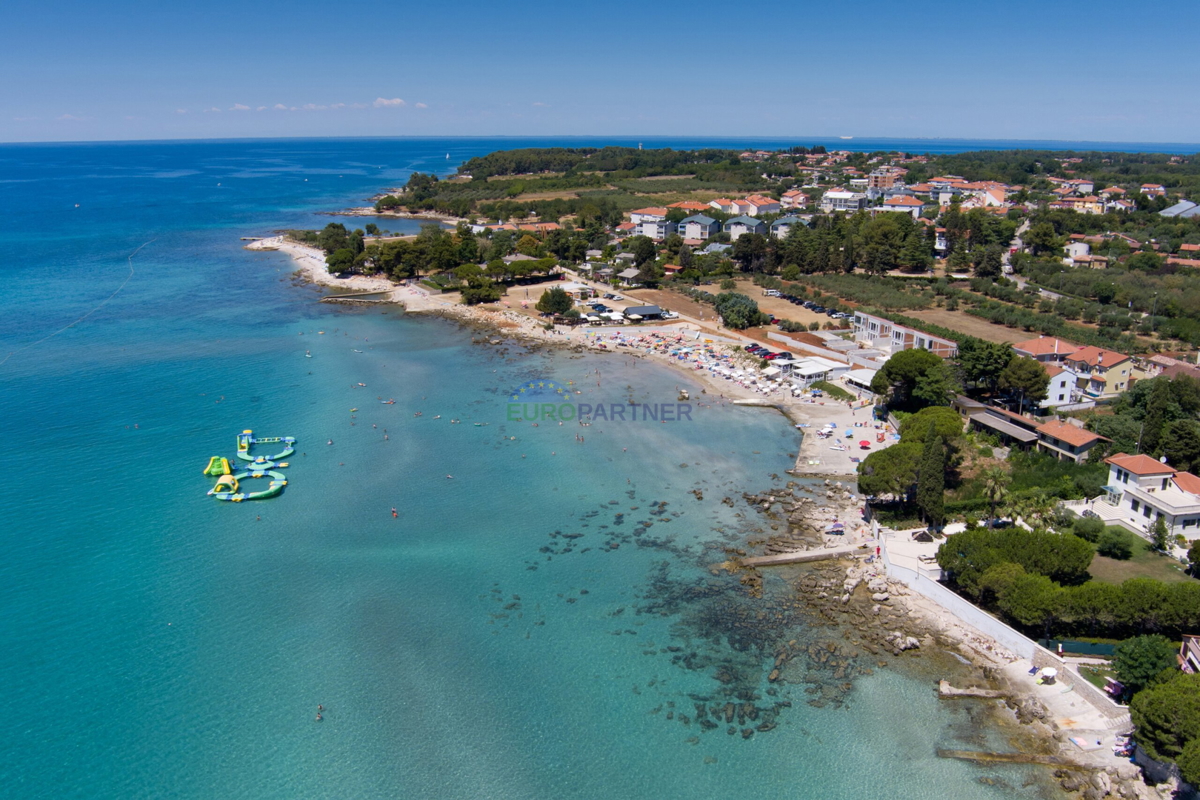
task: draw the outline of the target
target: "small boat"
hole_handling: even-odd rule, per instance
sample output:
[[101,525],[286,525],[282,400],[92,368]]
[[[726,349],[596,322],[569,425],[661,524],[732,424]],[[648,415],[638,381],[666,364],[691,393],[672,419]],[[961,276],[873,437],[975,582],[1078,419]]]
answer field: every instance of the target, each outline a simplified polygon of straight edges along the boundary
[[354,349],[353,348],[353,352],[360,353],[364,352],[362,350]]
[[357,412],[358,410],[358,408],[351,408],[351,413]]
[[310,358],[312,357],[310,352],[308,351],[306,351],[305,356],[306,358]]
[[361,382],[357,384],[357,386],[366,388],[366,384]]
[[395,404],[396,401],[394,399],[390,399],[381,401],[380,400],[381,404],[389,404],[387,405]]

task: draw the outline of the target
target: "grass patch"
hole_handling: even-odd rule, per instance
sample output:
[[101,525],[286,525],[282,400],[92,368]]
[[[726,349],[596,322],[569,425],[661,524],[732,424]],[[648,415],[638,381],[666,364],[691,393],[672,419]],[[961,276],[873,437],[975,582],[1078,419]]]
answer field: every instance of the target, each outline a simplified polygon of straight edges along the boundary
[[856,399],[855,395],[827,381],[817,381],[811,384],[811,388],[819,389],[827,394],[834,399],[847,401]]
[[1087,666],[1079,666],[1079,673],[1090,683],[1103,691],[1107,684],[1107,679],[1116,677],[1115,671],[1109,667]]
[[1185,573],[1184,565],[1173,559],[1154,550],[1149,542],[1139,536],[1122,529],[1128,536],[1134,554],[1127,560],[1118,560],[1096,554],[1088,568],[1093,580],[1116,585],[1130,578],[1146,577],[1166,582],[1185,582],[1193,579]]

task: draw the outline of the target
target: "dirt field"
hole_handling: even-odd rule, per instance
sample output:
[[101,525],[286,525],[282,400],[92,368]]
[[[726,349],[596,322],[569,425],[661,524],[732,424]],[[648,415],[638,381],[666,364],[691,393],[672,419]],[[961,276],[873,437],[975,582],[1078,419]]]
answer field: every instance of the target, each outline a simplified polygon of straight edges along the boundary
[[650,304],[657,305],[661,308],[706,321],[715,320],[716,314],[712,306],[700,303],[677,292],[658,289],[638,289],[630,291],[620,290],[614,292],[627,299],[625,301],[605,302],[615,307],[623,307],[635,304]]
[[[825,324],[834,320],[824,314],[818,314],[800,305],[795,305],[781,298],[764,296],[762,288],[757,286],[751,280],[736,280],[737,292],[744,294],[756,301],[761,310],[780,319],[789,320],[807,325],[814,321],[820,323],[823,329]],[[720,292],[719,287],[704,287],[715,293]]]
[[944,309],[930,309],[904,312],[904,316],[919,319],[988,341],[999,343],[1014,343],[1038,337],[1036,332],[1029,332],[992,323],[986,320],[972,316],[960,311],[948,311]]

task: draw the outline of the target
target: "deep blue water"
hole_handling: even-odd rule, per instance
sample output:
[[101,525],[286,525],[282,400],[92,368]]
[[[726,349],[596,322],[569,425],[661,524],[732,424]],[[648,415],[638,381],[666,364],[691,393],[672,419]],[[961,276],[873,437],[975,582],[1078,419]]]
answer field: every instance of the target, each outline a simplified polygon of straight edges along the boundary
[[[672,400],[685,377],[618,356],[572,356],[472,343],[472,334],[449,323],[319,305],[315,288],[294,285],[286,257],[243,251],[238,237],[325,224],[318,212],[355,203],[417,170],[440,169],[515,141],[315,140],[1,147],[0,450],[7,466],[0,507],[0,672],[9,729],[0,740],[0,794],[11,797],[433,798],[794,797],[994,798],[1028,796],[1023,769],[988,770],[1008,782],[983,786],[977,767],[936,758],[935,749],[1000,736],[980,721],[978,706],[940,706],[931,685],[947,666],[936,659],[857,675],[843,705],[810,706],[801,681],[772,688],[766,680],[776,645],[841,639],[787,611],[783,581],[769,580],[767,601],[747,601],[736,582],[706,570],[760,523],[736,500],[790,466],[797,434],[774,412],[725,406],[697,408],[694,424],[595,425],[587,429],[506,422],[505,397],[534,376],[570,382],[586,401]],[[221,504],[206,496],[208,457],[231,454],[237,431],[299,437],[284,496],[259,503]],[[749,738],[699,729],[693,703],[724,703],[720,668],[737,673],[733,686],[779,712],[776,730]]]

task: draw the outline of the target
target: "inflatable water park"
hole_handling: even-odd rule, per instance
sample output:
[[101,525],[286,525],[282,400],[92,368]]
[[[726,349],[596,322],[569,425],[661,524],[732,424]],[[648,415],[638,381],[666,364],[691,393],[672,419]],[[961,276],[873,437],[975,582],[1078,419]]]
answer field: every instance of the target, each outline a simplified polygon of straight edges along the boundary
[[[213,456],[204,471],[205,475],[217,478],[216,484],[209,490],[208,495],[224,501],[238,502],[271,498],[280,494],[288,482],[285,475],[278,470],[289,467],[289,463],[283,460],[295,453],[295,437],[255,437],[252,430],[246,430],[237,435],[237,447],[234,464],[237,468],[236,473],[227,457]],[[255,445],[282,444],[282,449],[272,456],[254,455],[251,450]],[[267,488],[257,491],[247,491],[244,485],[247,480],[270,478]]]

